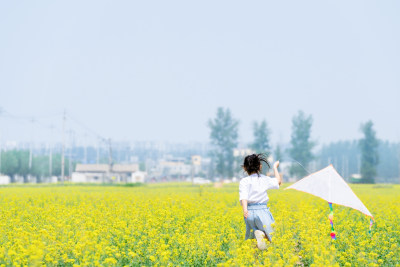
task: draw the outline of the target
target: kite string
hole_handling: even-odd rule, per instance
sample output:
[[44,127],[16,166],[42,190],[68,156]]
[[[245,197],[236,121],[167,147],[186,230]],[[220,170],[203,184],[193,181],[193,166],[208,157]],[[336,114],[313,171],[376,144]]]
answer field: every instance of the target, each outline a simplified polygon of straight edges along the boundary
[[288,158],[288,160],[294,162],[298,164],[309,174],[311,174],[311,172],[304,167],[301,163],[296,160],[292,158]]
[[331,233],[330,235],[333,240],[336,240],[336,235],[333,225],[333,209],[332,204],[333,203],[329,202],[328,201],[330,209],[330,213],[328,217],[330,222],[331,228]]

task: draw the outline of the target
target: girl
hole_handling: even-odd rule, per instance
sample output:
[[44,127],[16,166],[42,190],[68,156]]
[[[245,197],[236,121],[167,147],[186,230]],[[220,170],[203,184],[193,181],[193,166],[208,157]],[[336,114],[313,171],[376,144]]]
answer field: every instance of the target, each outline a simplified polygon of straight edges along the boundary
[[267,190],[272,189],[279,189],[282,179],[278,171],[279,161],[274,163],[273,167],[275,178],[271,178],[260,173],[262,169],[262,162],[265,162],[270,169],[270,164],[263,154],[253,154],[245,157],[244,162],[242,166],[249,176],[240,179],[239,189],[240,203],[241,201],[246,228],[245,240],[257,238],[257,247],[261,250],[267,249],[265,239],[271,240],[271,234],[273,231],[271,225],[274,221],[273,217],[267,206],[268,199]]

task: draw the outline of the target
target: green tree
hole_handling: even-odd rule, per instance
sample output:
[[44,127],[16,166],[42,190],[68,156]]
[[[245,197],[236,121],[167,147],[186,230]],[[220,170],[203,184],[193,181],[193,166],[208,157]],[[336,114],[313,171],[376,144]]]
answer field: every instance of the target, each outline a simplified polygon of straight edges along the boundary
[[[32,175],[37,178],[37,182],[41,182],[43,177],[49,176],[49,157],[46,155],[34,155],[32,159],[32,166],[33,167],[29,168],[29,150],[11,150],[9,151],[3,151],[2,155],[1,170],[3,171],[1,172],[11,177],[11,182],[15,182],[15,175],[19,175],[23,177],[25,182],[27,182],[28,175]],[[52,175],[61,176],[61,154],[54,154],[52,164]],[[65,173],[68,173],[69,160],[67,157],[65,160]],[[75,161],[72,161],[72,168],[75,169],[76,163]]]
[[314,158],[312,151],[316,143],[311,140],[311,129],[313,120],[311,115],[307,116],[305,114],[303,111],[299,111],[298,114],[293,117],[292,122],[291,147],[289,150],[289,153],[292,159],[298,162],[292,165],[290,169],[290,174],[299,177],[305,176],[307,173],[305,169],[308,165]]
[[234,172],[234,164],[235,160],[233,152],[234,148],[236,148],[238,143],[238,129],[239,121],[233,118],[229,109],[224,110],[222,107],[219,107],[215,118],[208,121],[208,125],[211,131],[210,134],[211,143],[214,147],[211,153],[213,159],[215,164],[216,173],[224,177],[232,177]]
[[337,170],[338,170],[342,177],[348,180],[352,174],[358,173],[358,168],[359,148],[359,144],[358,140],[347,140],[343,141],[337,141],[326,144],[323,145],[318,153],[318,168],[323,168],[332,163]]
[[47,156],[41,155],[37,155],[33,157],[33,160],[31,174],[37,178],[37,182],[39,183],[42,182],[42,178],[47,176],[48,178],[49,174],[49,157]]
[[18,170],[18,163],[17,154],[15,150],[10,150],[12,151],[6,151],[2,152],[2,156],[1,167],[2,173],[9,176],[11,180],[11,182],[15,182],[14,177]]
[[275,159],[273,159],[277,161],[278,160],[281,162],[283,162],[283,153],[280,145],[278,144],[275,149],[274,153]]
[[[52,175],[59,176],[61,176],[61,169],[62,155],[60,154],[54,154],[52,160]],[[64,172],[65,174],[69,174],[68,173],[69,160],[68,157],[65,157]],[[75,169],[76,163],[73,162],[73,169]]]
[[143,162],[139,162],[139,170],[144,172],[145,170],[146,172],[146,162],[142,161]]
[[[261,123],[255,122],[253,124],[253,132],[254,140],[252,144],[250,145],[251,149],[255,151],[257,153],[263,153],[267,155],[268,157],[270,154],[270,131],[267,124],[266,120],[265,119],[260,122]],[[269,169],[268,168],[264,162],[262,162],[262,171],[265,172]]]
[[29,167],[29,151],[27,150],[18,150],[16,152],[18,163],[18,168],[16,173],[24,178],[24,182],[25,184],[28,180],[28,175],[31,174],[31,171]]
[[270,138],[270,131],[267,124],[266,120],[265,119],[260,122],[261,123],[255,122],[254,121],[253,128],[253,132],[254,140],[252,144],[251,143],[251,148],[257,153],[263,153],[270,154],[270,143],[269,145]]
[[379,140],[378,151],[379,158],[379,162],[376,168],[377,175],[381,179],[375,179],[375,182],[394,183],[398,183],[399,179],[400,156],[399,151],[400,153],[400,144],[387,141],[383,141]]
[[376,175],[376,168],[379,162],[378,149],[379,142],[376,137],[376,133],[373,127],[373,121],[369,121],[361,125],[360,130],[363,132],[364,136],[359,142],[360,147],[361,151],[361,168],[360,170],[363,183],[374,183],[374,179]]

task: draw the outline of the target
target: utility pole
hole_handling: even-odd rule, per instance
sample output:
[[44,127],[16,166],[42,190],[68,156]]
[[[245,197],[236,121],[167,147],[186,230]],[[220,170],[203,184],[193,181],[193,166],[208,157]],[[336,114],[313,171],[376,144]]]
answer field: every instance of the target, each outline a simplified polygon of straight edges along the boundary
[[72,154],[74,146],[74,132],[73,130],[69,130],[68,133],[69,133],[70,143],[68,157],[68,177],[70,177],[71,179],[72,171]]
[[98,139],[97,144],[97,149],[96,153],[97,151],[96,160],[96,164],[99,164],[100,150],[100,139]]
[[83,143],[84,147],[84,163],[87,164],[87,135],[85,132],[84,137],[84,145]]
[[34,125],[34,121],[35,121],[33,117],[31,120],[32,125],[31,132],[31,139],[30,146],[29,161],[29,170],[33,169],[32,168],[32,152],[33,146],[32,148],[33,144],[33,137]]
[[111,142],[111,138],[108,139],[109,152],[109,156],[108,160],[109,166],[109,174],[111,174],[112,170],[112,151]]
[[51,179],[52,175],[52,147],[50,143],[49,145],[49,176]]
[[111,168],[112,162],[112,151],[111,142],[111,138],[108,139],[109,151],[109,157],[108,162],[109,160],[109,165]]
[[61,167],[61,180],[62,184],[64,182],[64,178],[65,158],[65,130],[66,116],[66,112],[64,109],[63,120],[62,138],[62,150]]
[[[0,131],[0,175],[1,173],[1,157],[2,151],[1,136],[1,128]],[[0,117],[2,115],[3,111],[3,110],[0,106]]]
[[400,184],[400,144],[398,144],[398,165],[399,163],[398,167],[399,181]]
[[[1,174],[1,169],[2,171],[1,167],[1,163],[2,149],[1,134],[1,128],[0,130],[0,176]],[[1,108],[0,110],[0,115],[1,113]]]
[[192,156],[191,163],[191,180],[193,186],[194,184],[194,165],[193,158]]
[[50,126],[51,132],[51,137],[52,137],[49,143],[49,176],[51,180],[52,174],[52,147],[51,143],[53,136],[53,132],[54,126],[52,125]]
[[344,179],[346,179],[345,173],[345,155],[342,155],[341,166],[342,172],[341,170],[341,174],[344,178],[345,177]]

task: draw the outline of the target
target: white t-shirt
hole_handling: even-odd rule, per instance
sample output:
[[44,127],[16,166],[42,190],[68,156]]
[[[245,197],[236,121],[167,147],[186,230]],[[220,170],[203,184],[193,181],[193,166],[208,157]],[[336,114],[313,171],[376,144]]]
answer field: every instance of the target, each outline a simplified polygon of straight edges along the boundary
[[252,175],[245,177],[240,180],[239,187],[239,200],[246,200],[250,203],[266,203],[269,199],[267,194],[267,190],[272,189],[279,189],[279,184],[277,178],[271,178],[267,176],[260,174],[259,178],[257,174],[252,174]]

